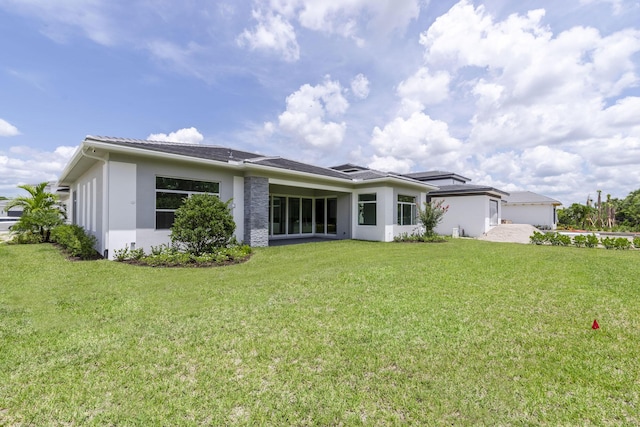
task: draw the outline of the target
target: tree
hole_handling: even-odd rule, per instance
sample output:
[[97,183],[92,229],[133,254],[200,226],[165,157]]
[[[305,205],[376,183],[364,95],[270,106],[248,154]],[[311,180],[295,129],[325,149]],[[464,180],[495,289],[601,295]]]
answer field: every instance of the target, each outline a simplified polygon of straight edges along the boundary
[[45,191],[48,182],[43,182],[37,185],[24,184],[17,187],[29,192],[29,196],[20,196],[10,200],[5,207],[7,211],[12,208],[17,207],[21,207],[24,212],[16,224],[12,227],[12,231],[17,231],[18,233],[29,232],[39,234],[43,242],[48,242],[52,228],[63,223],[66,216],[65,211],[60,203],[58,195]]
[[172,243],[195,255],[200,255],[204,253],[210,253],[228,244],[235,230],[235,224],[229,206],[230,200],[226,203],[221,201],[217,196],[209,194],[194,194],[187,198],[181,206],[176,210],[174,223],[172,227],[170,236]]
[[630,192],[627,197],[622,200],[618,201],[618,205],[616,209],[616,221],[620,224],[636,230],[640,229],[640,189]]
[[434,201],[424,202],[424,208],[418,208],[418,218],[425,230],[423,236],[430,237],[434,236],[434,229],[442,220],[449,207],[448,205],[444,206],[444,200]]
[[563,226],[584,229],[588,228],[590,222],[592,217],[595,213],[595,208],[588,205],[584,205],[577,203],[573,203],[570,207],[558,210],[558,223]]

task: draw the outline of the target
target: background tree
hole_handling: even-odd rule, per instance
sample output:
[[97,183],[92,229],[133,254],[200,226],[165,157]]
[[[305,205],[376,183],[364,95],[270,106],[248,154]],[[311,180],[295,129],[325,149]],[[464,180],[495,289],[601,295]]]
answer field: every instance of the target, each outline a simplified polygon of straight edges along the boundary
[[214,252],[216,248],[224,247],[229,243],[235,229],[235,224],[229,206],[230,200],[225,203],[216,196],[208,194],[194,194],[187,198],[181,206],[176,210],[174,223],[171,229],[171,239],[172,243],[195,255]]
[[423,208],[418,207],[418,218],[424,229],[424,236],[429,237],[435,236],[434,229],[442,220],[449,207],[448,205],[444,206],[444,200],[434,201],[425,202]]
[[12,231],[15,231],[19,233],[30,232],[40,235],[41,241],[48,242],[52,228],[63,223],[66,216],[65,209],[61,206],[58,195],[45,191],[48,182],[43,182],[37,185],[24,184],[17,187],[29,192],[29,196],[20,196],[10,200],[5,207],[7,211],[12,208],[17,207],[21,207],[23,212],[17,223],[12,227]]
[[640,230],[640,189],[631,192],[625,199],[617,201],[616,213],[615,211],[616,220],[619,224],[634,230]]
[[591,217],[595,214],[595,209],[590,206],[577,203],[573,203],[570,207],[558,210],[558,224],[567,227],[585,229],[589,227]]

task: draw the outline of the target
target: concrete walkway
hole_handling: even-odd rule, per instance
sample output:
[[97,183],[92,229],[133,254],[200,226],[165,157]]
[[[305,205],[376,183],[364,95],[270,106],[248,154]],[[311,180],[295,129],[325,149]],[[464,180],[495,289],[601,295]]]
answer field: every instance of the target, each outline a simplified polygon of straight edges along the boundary
[[486,234],[478,238],[478,240],[482,240],[496,242],[508,242],[526,244],[530,244],[530,237],[534,231],[540,231],[534,226],[526,224],[503,224],[493,228]]

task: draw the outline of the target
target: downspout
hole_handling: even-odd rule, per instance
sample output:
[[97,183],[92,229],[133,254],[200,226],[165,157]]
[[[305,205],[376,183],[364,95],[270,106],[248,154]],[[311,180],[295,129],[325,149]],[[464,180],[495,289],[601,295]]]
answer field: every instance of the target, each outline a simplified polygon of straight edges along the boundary
[[[81,155],[88,158],[103,162],[104,163],[103,176],[102,203],[103,201],[102,216],[102,227],[103,247],[107,247],[108,236],[109,202],[108,193],[109,171],[107,160],[101,157],[87,153],[85,150],[90,148],[86,147],[81,150]],[[103,257],[108,260],[108,248],[103,250]],[[92,148],[92,153],[95,153],[95,149]]]

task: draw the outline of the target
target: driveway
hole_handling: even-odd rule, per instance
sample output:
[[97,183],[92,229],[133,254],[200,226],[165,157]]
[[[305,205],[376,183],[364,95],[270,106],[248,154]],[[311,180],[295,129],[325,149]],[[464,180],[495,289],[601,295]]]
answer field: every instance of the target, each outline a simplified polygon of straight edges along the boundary
[[478,238],[478,240],[482,240],[496,242],[506,242],[526,244],[530,244],[530,236],[533,235],[534,231],[540,231],[534,226],[526,224],[503,224],[493,228],[486,234]]

